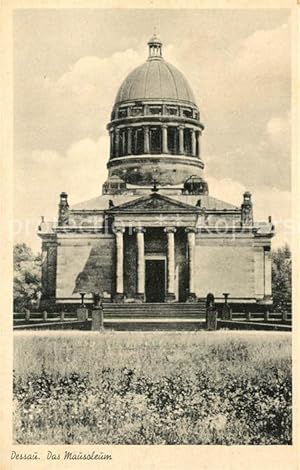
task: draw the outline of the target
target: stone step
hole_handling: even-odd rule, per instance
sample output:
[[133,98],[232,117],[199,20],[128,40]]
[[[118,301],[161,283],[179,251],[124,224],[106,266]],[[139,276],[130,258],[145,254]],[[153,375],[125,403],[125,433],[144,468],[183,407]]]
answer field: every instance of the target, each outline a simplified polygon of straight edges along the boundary
[[131,307],[136,307],[140,306],[149,307],[162,307],[166,308],[171,307],[180,308],[185,307],[190,308],[192,307],[205,305],[205,302],[194,302],[189,303],[187,302],[179,302],[159,303],[137,302],[118,303],[112,302],[105,302],[104,301],[103,306],[110,307],[116,306],[116,305],[124,308]]
[[113,319],[107,322],[104,321],[104,325],[105,329],[110,329],[120,331],[168,331],[173,330],[177,331],[181,330],[186,331],[195,331],[205,329],[205,321],[200,321],[194,320],[190,321],[186,320],[181,320],[163,319],[159,320],[147,319],[142,321],[134,320],[130,319],[122,321],[114,320]]
[[174,319],[177,318],[197,318],[205,316],[205,309],[200,303],[190,304],[183,303],[179,304],[152,304],[148,303],[132,304],[116,304],[103,304],[104,316],[109,318],[113,317],[118,318],[123,318],[127,317],[136,318],[162,318],[169,317]]
[[117,309],[125,311],[128,310],[132,311],[136,310],[159,311],[193,311],[205,310],[205,306],[200,303],[192,304],[187,304],[183,303],[179,304],[161,304],[139,303],[118,304],[116,303],[104,303],[103,306],[104,310],[115,310]]
[[132,313],[112,312],[108,313],[104,311],[104,319],[109,319],[113,318],[118,319],[123,319],[127,318],[136,319],[162,319],[169,318],[173,320],[180,319],[204,319],[206,314],[198,313],[192,313],[186,314],[182,313],[182,314],[166,312],[164,313],[151,313],[137,312]]
[[166,308],[161,307],[157,308],[138,306],[130,308],[122,308],[124,307],[117,305],[119,306],[109,307],[103,306],[103,310],[106,311],[116,311],[116,310],[125,312],[128,311],[147,311],[152,312],[150,311],[157,312],[195,312],[204,311],[206,310],[200,307],[180,308],[174,308],[170,307]]

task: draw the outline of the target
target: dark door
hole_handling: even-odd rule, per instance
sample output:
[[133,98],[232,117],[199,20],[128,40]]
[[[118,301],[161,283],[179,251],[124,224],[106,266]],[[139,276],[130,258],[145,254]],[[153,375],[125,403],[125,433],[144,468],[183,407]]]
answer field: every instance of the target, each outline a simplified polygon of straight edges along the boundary
[[165,296],[165,260],[146,260],[145,267],[145,286],[146,302],[164,302]]

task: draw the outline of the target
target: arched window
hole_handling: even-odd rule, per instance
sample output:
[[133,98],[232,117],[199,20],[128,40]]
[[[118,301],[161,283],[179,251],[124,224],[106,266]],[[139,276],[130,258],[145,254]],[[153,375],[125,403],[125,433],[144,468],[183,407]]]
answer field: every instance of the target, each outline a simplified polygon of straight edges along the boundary
[[190,129],[184,129],[184,153],[188,155],[191,155],[192,153],[192,145],[191,134]]
[[159,154],[162,152],[161,148],[162,144],[161,139],[162,141],[161,134],[161,128],[159,127],[152,127],[154,128],[150,128],[150,153],[155,154]]
[[122,129],[121,133],[120,134],[120,155],[122,156],[127,154],[127,134],[126,129]]
[[178,129],[175,127],[168,126],[168,147],[169,153],[173,154],[177,154],[179,153],[178,148]]
[[114,157],[118,157],[120,154],[120,133],[118,129],[116,129],[114,133],[114,141],[113,145],[114,153]]
[[144,153],[144,135],[143,130],[142,128],[138,128],[133,132],[134,138],[134,154],[135,154],[139,155]]

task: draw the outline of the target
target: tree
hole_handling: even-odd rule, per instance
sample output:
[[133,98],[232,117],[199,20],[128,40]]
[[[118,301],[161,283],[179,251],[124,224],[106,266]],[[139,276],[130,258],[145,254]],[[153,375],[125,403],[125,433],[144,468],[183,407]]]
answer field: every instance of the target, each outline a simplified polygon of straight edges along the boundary
[[292,265],[291,250],[287,244],[281,248],[279,248],[272,253],[272,281],[273,301],[274,311],[278,312],[289,311],[291,307],[292,297]]
[[13,262],[14,268],[14,283],[13,287],[14,311],[19,312],[24,311],[25,308],[33,309],[37,307],[39,301],[41,290],[41,259],[40,255],[34,255],[30,247],[23,243],[14,245],[14,258]]

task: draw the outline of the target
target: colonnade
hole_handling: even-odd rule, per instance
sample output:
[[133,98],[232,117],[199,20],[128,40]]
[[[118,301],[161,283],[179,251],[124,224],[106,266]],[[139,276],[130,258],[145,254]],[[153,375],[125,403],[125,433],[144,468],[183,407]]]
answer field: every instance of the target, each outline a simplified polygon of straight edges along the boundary
[[[164,227],[167,239],[167,278],[166,301],[171,301],[175,300],[175,240],[176,227]],[[144,301],[145,299],[145,251],[144,234],[146,230],[142,227],[137,227],[133,230],[136,234],[137,262],[137,278],[136,297]],[[115,227],[116,241],[116,297],[120,299],[124,296],[124,235],[125,229],[122,227]],[[186,228],[187,238],[188,270],[188,298],[194,297],[194,270],[195,248],[195,238],[196,228]]]
[[[187,154],[193,156],[200,156],[200,131],[194,128],[187,127],[183,125],[174,126],[163,124],[159,126],[153,126],[147,125],[136,127],[112,128],[110,131],[110,141],[111,157],[115,158],[126,155],[161,153],[165,154],[172,153],[182,155]],[[156,133],[156,137],[158,141],[154,148],[151,142],[151,133]]]

